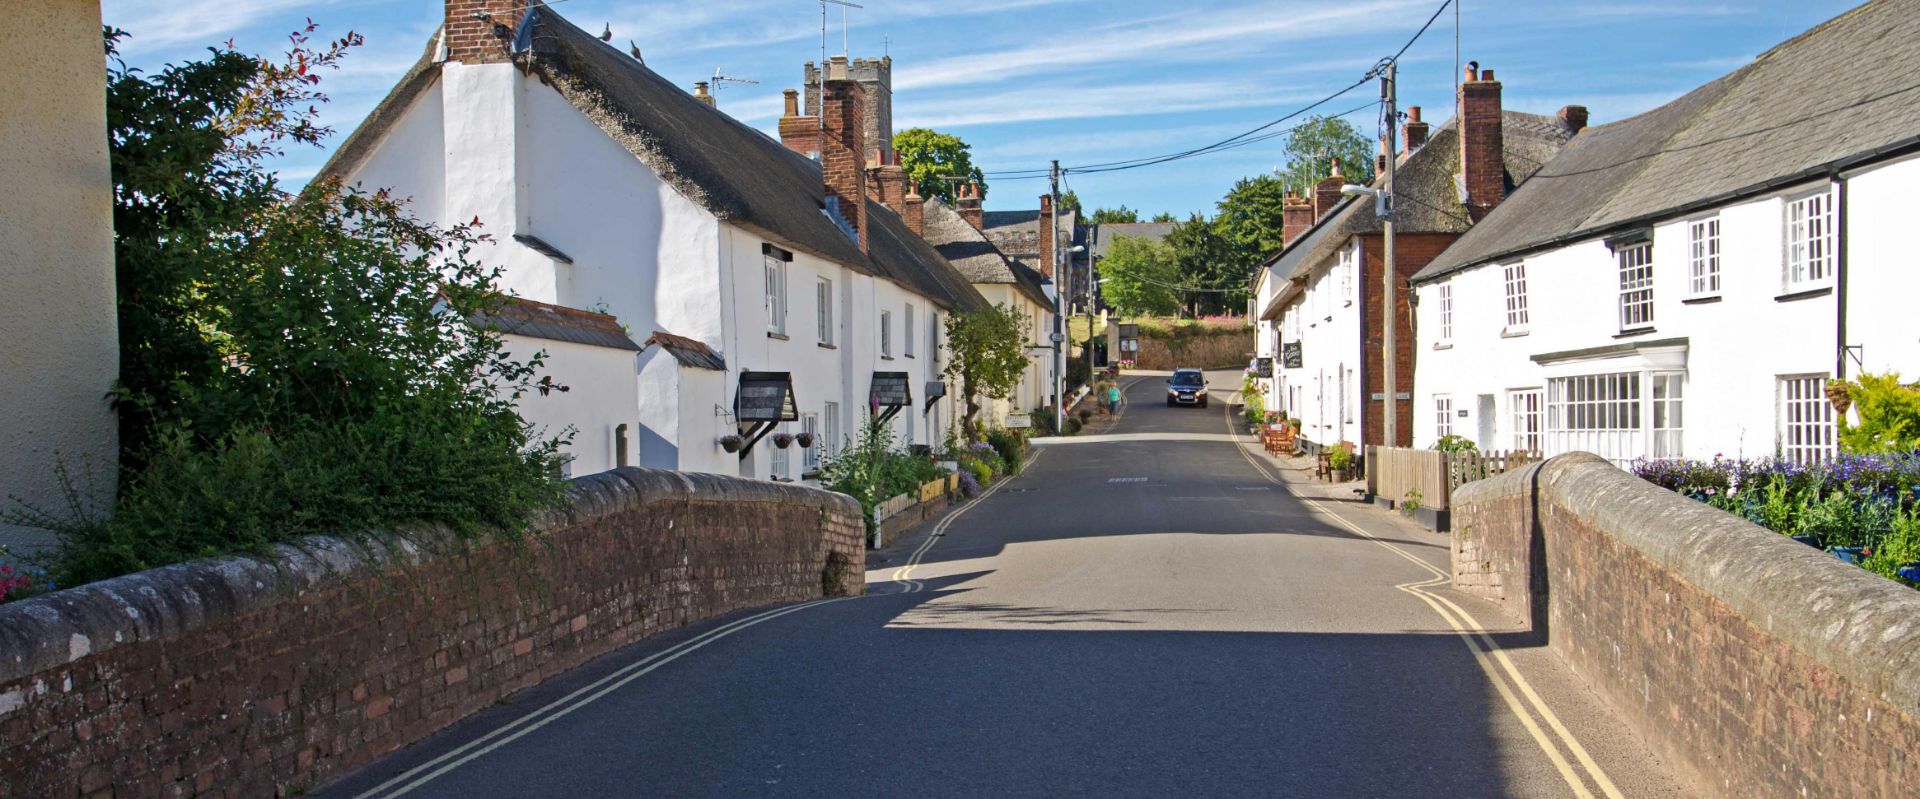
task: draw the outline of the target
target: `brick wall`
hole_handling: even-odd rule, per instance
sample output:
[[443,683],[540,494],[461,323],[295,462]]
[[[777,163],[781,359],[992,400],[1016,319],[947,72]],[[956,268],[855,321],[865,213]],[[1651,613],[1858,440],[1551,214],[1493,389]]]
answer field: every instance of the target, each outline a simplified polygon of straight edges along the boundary
[[824,89],[825,130],[821,144],[821,161],[826,193],[839,199],[840,214],[855,230],[859,247],[864,254],[868,248],[868,235],[865,214],[867,168],[863,132],[863,91],[858,83],[848,80],[827,80]]
[[1372,445],[1411,446],[1414,414],[1420,410],[1413,403],[1414,364],[1417,359],[1411,299],[1413,293],[1406,279],[1424,267],[1458,236],[1451,234],[1401,234],[1394,237],[1397,287],[1395,294],[1396,394],[1408,394],[1408,399],[1397,400],[1397,440],[1390,445],[1383,441],[1384,419],[1384,400],[1373,400],[1376,394],[1384,396],[1384,372],[1381,366],[1384,329],[1382,317],[1384,262],[1383,235],[1361,234],[1362,266],[1362,353],[1361,378],[1366,405],[1362,418],[1363,444]]
[[[444,34],[449,60],[469,64],[505,62],[510,58],[508,44],[527,4],[527,0],[445,0]],[[492,19],[482,19],[477,15],[487,15]]]
[[1650,485],[1589,454],[1579,453],[1464,486],[1454,493],[1454,585],[1533,616],[1534,631],[1614,708],[1659,757],[1674,765],[1699,796],[1767,796],[1888,797],[1915,796],[1920,776],[1920,594],[1718,510]]
[[863,591],[863,524],[858,506],[848,497],[816,490],[726,477],[628,468],[574,481],[574,503],[532,548],[485,547],[466,555],[436,556],[414,546],[356,547],[334,539],[313,539],[264,559],[237,558],[167,567],[0,606],[0,785],[9,796],[264,796],[310,786],[427,735],[528,686],[649,635],[741,608]]

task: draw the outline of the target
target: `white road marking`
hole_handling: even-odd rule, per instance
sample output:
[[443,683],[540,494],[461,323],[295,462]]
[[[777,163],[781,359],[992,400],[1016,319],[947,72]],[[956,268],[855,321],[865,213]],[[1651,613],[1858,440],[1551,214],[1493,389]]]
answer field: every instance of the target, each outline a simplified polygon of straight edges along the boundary
[[1146,477],[1117,477],[1115,478],[1110,478],[1105,482],[1110,483],[1144,483],[1149,479]]

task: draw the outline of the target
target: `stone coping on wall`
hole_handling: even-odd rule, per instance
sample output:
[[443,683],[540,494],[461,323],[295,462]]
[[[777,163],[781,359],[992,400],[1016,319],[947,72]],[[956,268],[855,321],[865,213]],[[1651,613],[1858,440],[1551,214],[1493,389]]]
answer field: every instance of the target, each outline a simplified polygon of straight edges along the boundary
[[[119,646],[176,636],[209,624],[294,599],[311,592],[397,565],[432,561],[443,544],[458,543],[449,533],[427,531],[406,536],[370,536],[361,542],[319,535],[276,546],[262,555],[231,556],[165,566],[0,605],[0,686]],[[851,497],[819,489],[720,475],[627,467],[571,480],[567,505],[535,525],[538,530],[555,529],[660,502],[710,501],[765,502],[807,505],[858,519],[862,511]],[[23,698],[0,696],[0,713]]]
[[1651,484],[1590,453],[1573,453],[1462,486],[1453,493],[1455,508],[1517,496],[1536,495],[1538,514],[1568,513],[1636,551],[1730,607],[1772,635],[1910,715],[1920,715],[1920,592],[1845,562],[1731,514]]

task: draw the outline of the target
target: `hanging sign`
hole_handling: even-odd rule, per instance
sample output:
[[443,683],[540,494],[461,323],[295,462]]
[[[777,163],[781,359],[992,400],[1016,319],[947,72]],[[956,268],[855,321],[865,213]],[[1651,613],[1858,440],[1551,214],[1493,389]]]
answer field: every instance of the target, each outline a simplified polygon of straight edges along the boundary
[[739,389],[736,394],[735,410],[736,422],[742,424],[769,422],[797,421],[799,417],[793,393],[791,375],[786,372],[761,372],[743,371],[740,375]]
[[923,411],[930,410],[935,403],[946,395],[946,385],[944,381],[927,381],[925,388],[925,407]]
[[1289,369],[1296,369],[1303,368],[1302,342],[1295,341],[1293,342],[1283,342],[1282,347],[1282,359],[1283,367]]
[[1271,357],[1258,357],[1256,363],[1256,376],[1262,378],[1270,378],[1274,376],[1274,359]]
[[881,407],[894,407],[912,404],[910,388],[910,375],[906,372],[873,372],[870,393],[871,402]]

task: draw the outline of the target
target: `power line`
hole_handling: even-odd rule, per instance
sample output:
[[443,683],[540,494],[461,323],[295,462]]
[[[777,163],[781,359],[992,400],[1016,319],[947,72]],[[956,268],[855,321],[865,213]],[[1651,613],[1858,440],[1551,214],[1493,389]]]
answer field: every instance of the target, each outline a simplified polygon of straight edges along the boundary
[[[1179,160],[1222,152],[1266,141],[1286,135],[1302,126],[1297,125],[1268,132],[1227,145],[1201,151],[1188,151],[1192,154],[1171,158],[1163,155],[1112,163],[1126,166],[1088,165],[1062,168],[1068,174],[1095,174],[1103,172],[1118,171],[1163,163],[1169,160]],[[1021,174],[1024,170],[984,173],[999,182],[1042,179],[1048,176],[1046,171],[1030,174]],[[1340,118],[1373,108],[1378,105],[1378,101],[1370,100],[1363,104],[1327,117]]]

